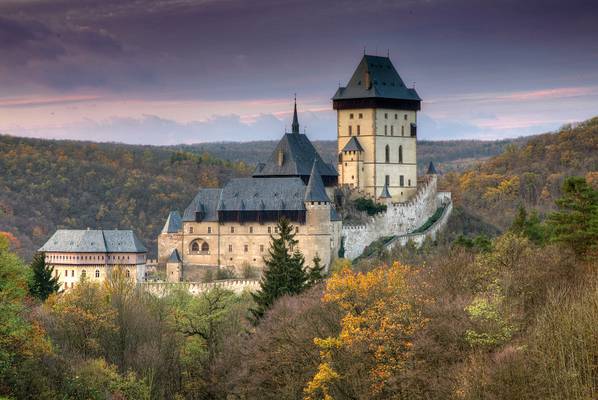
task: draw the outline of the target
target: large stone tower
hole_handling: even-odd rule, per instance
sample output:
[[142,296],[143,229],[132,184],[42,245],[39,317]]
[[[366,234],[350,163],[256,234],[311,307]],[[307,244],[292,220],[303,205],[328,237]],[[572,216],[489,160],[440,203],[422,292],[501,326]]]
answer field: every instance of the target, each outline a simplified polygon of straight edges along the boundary
[[417,113],[420,109],[421,100],[414,88],[407,88],[388,57],[364,55],[346,87],[339,87],[333,98],[333,107],[337,112],[338,162],[339,185],[347,185],[359,189],[378,199],[386,189],[394,201],[405,201],[416,193],[417,179],[416,150],[417,124]]

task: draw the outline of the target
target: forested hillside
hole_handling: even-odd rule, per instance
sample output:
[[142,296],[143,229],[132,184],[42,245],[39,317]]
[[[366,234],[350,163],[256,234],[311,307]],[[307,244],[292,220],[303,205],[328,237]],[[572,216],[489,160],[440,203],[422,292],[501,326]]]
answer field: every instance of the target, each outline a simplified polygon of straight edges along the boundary
[[464,208],[467,212],[488,222],[501,229],[508,227],[515,216],[518,206],[522,205],[529,210],[536,210],[541,216],[554,208],[554,201],[561,196],[563,182],[567,176],[585,176],[590,185],[598,186],[598,117],[576,125],[563,127],[558,133],[549,133],[533,137],[521,146],[509,145],[503,153],[463,173],[449,173],[443,177],[443,182],[452,192],[456,205]]
[[154,251],[155,241],[169,210],[173,208],[181,210],[185,207],[200,186],[217,187],[230,178],[249,174],[252,168],[241,162],[222,161],[207,154],[177,153],[173,150],[149,146],[133,146],[118,144],[102,144],[85,142],[40,140],[0,136],[0,230],[12,233],[20,242],[19,253],[28,258],[58,227],[73,228],[132,228],[138,233],[150,251]]

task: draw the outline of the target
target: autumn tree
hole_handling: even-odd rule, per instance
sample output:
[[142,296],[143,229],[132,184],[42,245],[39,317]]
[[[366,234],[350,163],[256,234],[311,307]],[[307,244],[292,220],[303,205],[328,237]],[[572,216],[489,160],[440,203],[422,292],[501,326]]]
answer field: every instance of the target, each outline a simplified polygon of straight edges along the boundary
[[31,276],[29,280],[29,291],[30,295],[37,298],[42,301],[46,300],[50,294],[58,292],[60,286],[58,278],[53,276],[54,268],[45,264],[45,257],[43,253],[36,253],[30,266],[31,268]]
[[305,289],[308,278],[304,268],[304,258],[302,254],[296,247],[298,242],[295,238],[294,228],[288,219],[282,218],[277,225],[278,236],[271,235],[271,244],[267,255],[264,259],[265,265],[264,272],[262,277],[260,290],[253,294],[253,298],[257,306],[251,310],[255,320],[260,319],[264,314],[266,310],[270,308],[276,299],[284,295],[290,295],[297,294]]

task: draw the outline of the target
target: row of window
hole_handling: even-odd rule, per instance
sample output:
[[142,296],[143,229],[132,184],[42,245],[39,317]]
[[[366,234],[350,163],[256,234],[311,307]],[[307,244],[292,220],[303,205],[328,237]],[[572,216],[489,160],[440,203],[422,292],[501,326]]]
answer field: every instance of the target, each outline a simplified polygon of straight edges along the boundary
[[[403,187],[405,182],[404,180],[404,176],[400,174],[399,179],[399,186],[402,187]],[[385,182],[387,186],[390,186],[391,184],[390,179],[390,175],[385,175]],[[408,187],[411,187],[411,179],[408,179]]]
[[[348,129],[348,134],[349,136],[353,136],[353,126],[349,124]],[[385,136],[388,136],[389,130],[389,125],[384,125],[384,132]],[[360,136],[361,131],[360,130],[360,125],[356,125],[356,136]],[[394,125],[390,125],[390,136],[394,136]],[[405,136],[405,126],[401,124],[401,136]]]
[[[197,239],[190,243],[190,253],[208,253],[210,248],[208,243],[200,239]],[[233,252],[233,245],[229,243],[228,248],[228,252]],[[249,250],[249,245],[245,244],[244,247],[244,251],[246,254]],[[264,252],[264,246],[263,243],[260,247],[260,252]]]
[[[95,273],[95,278],[99,278],[100,276],[100,270],[96,268]],[[82,278],[86,277],[86,270],[82,270],[81,272],[81,276]],[[124,272],[126,277],[130,277],[130,272],[128,269]],[[55,270],[54,273],[57,278],[60,274],[59,270]],[[65,276],[66,277],[70,276],[69,275],[69,270],[64,270]],[[71,270],[71,277],[75,277],[75,270]]]
[[[391,146],[387,145],[385,147],[385,163],[389,163],[390,161],[390,147]],[[403,163],[403,152],[402,145],[399,145],[398,150],[398,161],[399,163]]]
[[[248,233],[253,234],[254,232],[254,227],[249,225],[248,229]],[[195,233],[193,225],[188,228],[188,232],[191,234]],[[267,230],[268,234],[271,234],[272,232],[273,227],[269,226],[268,225]],[[208,226],[207,229],[207,234],[211,234],[212,232],[212,227]],[[229,229],[230,233],[235,233],[235,228],[236,227],[232,226]],[[299,227],[295,225],[295,232],[299,234]],[[274,226],[274,232],[278,234],[278,228]],[[321,202],[318,202],[319,206]]]
[[106,256],[108,257],[102,256],[82,256],[76,255],[78,256],[62,255],[49,255],[45,258],[49,261],[66,260],[90,260],[104,261],[106,258],[109,262],[111,260],[115,261],[116,260],[130,260],[130,256]]
[[[363,114],[362,113],[358,113],[358,118],[361,119],[363,118]],[[354,114],[352,113],[350,113],[349,117],[350,119],[354,119]],[[397,120],[398,118],[398,113],[395,113],[394,115],[394,119]],[[385,113],[384,116],[385,119],[388,119],[388,113]],[[407,120],[408,117],[407,114],[404,114],[404,120]]]

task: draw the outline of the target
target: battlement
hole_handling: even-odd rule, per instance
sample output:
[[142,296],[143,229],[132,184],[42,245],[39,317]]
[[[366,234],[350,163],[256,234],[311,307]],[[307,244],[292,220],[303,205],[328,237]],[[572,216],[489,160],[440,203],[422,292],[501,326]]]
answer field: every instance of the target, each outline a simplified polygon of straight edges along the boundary
[[247,290],[251,292],[259,290],[260,285],[260,281],[256,279],[232,279],[230,280],[223,280],[205,283],[206,282],[148,282],[138,283],[139,287],[148,292],[160,297],[166,295],[174,290],[185,290],[194,296],[208,291],[217,287],[235,292],[235,293],[239,294]]

